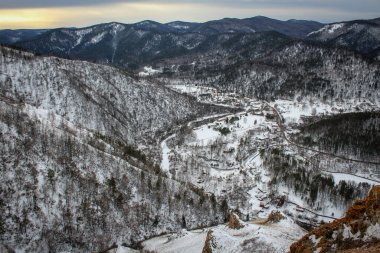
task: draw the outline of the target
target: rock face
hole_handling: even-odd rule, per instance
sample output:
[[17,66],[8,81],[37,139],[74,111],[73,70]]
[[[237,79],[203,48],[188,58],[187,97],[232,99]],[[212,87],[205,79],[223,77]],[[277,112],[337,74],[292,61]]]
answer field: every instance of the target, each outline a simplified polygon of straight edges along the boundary
[[270,223],[277,223],[281,221],[282,219],[286,219],[285,218],[281,213],[280,211],[272,211],[269,215],[267,221],[265,222]]
[[341,251],[341,253],[376,253],[380,252],[380,244],[376,244],[376,245],[370,247],[364,248],[358,248],[354,249],[346,250]]
[[[203,248],[202,253],[212,253],[213,251],[217,246],[215,240],[216,240],[213,234],[213,230],[209,230],[207,234],[207,235],[204,247]],[[235,213],[231,212],[229,218],[228,227],[229,229],[233,229],[235,230],[243,228],[245,226],[241,222],[238,215]]]
[[271,222],[269,223],[246,223],[240,220],[238,216],[234,213],[230,213],[230,219],[228,225],[221,225],[213,227],[212,230],[208,231],[202,253],[249,253],[253,252],[257,253],[278,252],[287,252],[287,251],[292,243],[305,234],[304,230],[299,227],[293,220],[288,217],[284,217],[276,223]]
[[211,230],[209,230],[207,234],[207,235],[204,247],[203,248],[202,253],[211,253],[213,252],[212,248],[213,250],[213,231]]
[[240,221],[238,215],[232,212],[230,215],[228,226],[231,229],[239,229],[244,227],[244,226]]
[[[366,248],[370,252],[377,247],[380,240],[380,186],[374,186],[365,200],[357,200],[347,212],[345,217],[330,223],[321,226],[312,231],[297,242],[292,245],[290,249],[290,253],[311,252],[315,251],[322,252],[357,252],[353,249],[360,248]],[[368,251],[360,251],[364,253]]]

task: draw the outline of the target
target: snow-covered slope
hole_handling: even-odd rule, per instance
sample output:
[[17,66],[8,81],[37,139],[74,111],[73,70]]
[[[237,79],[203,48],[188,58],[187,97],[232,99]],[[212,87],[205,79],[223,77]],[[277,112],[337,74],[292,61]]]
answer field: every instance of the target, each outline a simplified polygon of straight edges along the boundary
[[287,252],[291,244],[298,238],[304,234],[304,230],[302,229],[289,218],[285,218],[277,223],[267,223],[263,222],[258,224],[253,224],[247,223],[242,229],[232,229],[222,225],[212,230],[211,237],[212,253],[229,253],[256,252],[260,253],[269,252]]
[[183,230],[178,233],[157,237],[143,242],[143,249],[147,251],[155,251],[163,253],[218,253],[269,252],[287,252],[291,244],[306,233],[306,232],[290,219],[284,216],[282,220],[274,223],[270,222],[266,222],[266,219],[258,220],[249,223],[238,221],[243,226],[238,229],[231,228],[227,225],[221,225],[200,230],[188,231]]
[[[380,103],[380,65],[348,50],[334,49],[303,42],[292,42],[283,47],[284,41],[277,36],[266,36],[255,40],[260,45],[252,44],[255,48],[250,48],[249,43],[242,50],[233,47],[244,41],[231,44],[231,48],[218,48],[214,51],[209,51],[204,54],[194,54],[190,56],[176,58],[161,63],[156,67],[163,69],[163,73],[155,75],[165,83],[175,85],[190,85],[209,86],[224,92],[234,92],[249,97],[271,100],[280,98],[298,101],[317,100],[327,103],[332,103],[342,101],[353,101],[354,103],[362,101],[369,101],[373,103]],[[271,43],[279,43],[279,47],[275,49],[265,48]]]
[[[311,227],[343,216],[346,209],[356,198],[366,196],[371,186],[379,182],[376,166],[378,162],[377,157],[360,157],[357,149],[364,153],[365,149],[347,144],[343,129],[357,128],[362,135],[356,135],[356,131],[351,131],[352,137],[361,139],[365,142],[364,131],[377,142],[377,135],[365,130],[361,131],[353,122],[342,121],[342,127],[335,123],[339,128],[334,134],[337,140],[341,134],[338,150],[330,149],[323,145],[317,149],[292,137],[300,131],[298,125],[307,123],[310,118],[317,120],[328,115],[333,120],[339,112],[341,117],[351,118],[353,114],[342,114],[342,112],[354,112],[358,110],[378,110],[379,104],[354,102],[352,107],[348,101],[333,104],[307,100],[276,100],[270,103],[240,96],[234,93],[221,93],[207,87],[174,85],[169,87],[197,96],[199,100],[215,103],[243,106],[246,111],[228,115],[222,115],[199,126],[189,126],[180,133],[171,136],[162,143],[162,156],[165,169],[172,177],[184,182],[191,182],[201,187],[217,200],[225,200],[229,208],[239,211],[242,218],[248,220],[267,215],[271,210],[279,210],[287,214],[299,223]],[[368,129],[379,129],[379,122],[375,118],[371,124],[365,123]],[[372,152],[377,152],[378,148],[368,145]],[[341,150],[351,150],[353,154],[339,151]],[[356,159],[365,160],[361,162]]]
[[49,30],[45,29],[22,29],[14,30],[6,29],[4,30],[0,30],[0,42],[6,44],[11,44],[15,43],[19,41],[23,41],[31,39]]
[[212,112],[213,107],[200,105],[193,99],[143,81],[135,80],[118,69],[86,62],[72,61],[49,57],[36,57],[31,54],[1,47],[0,62],[0,148],[1,152],[0,169],[0,219],[1,247],[11,250],[31,252],[79,252],[102,251],[117,243],[131,245],[148,237],[166,232],[175,231],[183,227],[194,228],[213,225],[223,220],[224,214],[219,203],[211,204],[210,197],[197,187],[168,179],[146,154],[152,151],[168,129],[185,120]]
[[[164,233],[182,231],[176,235],[159,237],[145,243],[149,250],[171,251],[200,250],[199,241],[206,236],[205,231],[188,229],[214,226],[214,249],[221,252],[250,251],[257,245],[269,250],[284,251],[294,239],[284,227],[300,235],[296,222],[305,226],[314,226],[340,217],[355,198],[364,196],[374,184],[379,183],[377,134],[379,127],[378,116],[353,124],[353,112],[365,112],[380,109],[380,68],[378,63],[352,51],[297,41],[276,32],[250,31],[253,20],[224,20],[205,24],[191,24],[176,22],[164,25],[148,20],[132,25],[113,23],[78,29],[55,29],[40,35],[37,40],[22,42],[33,50],[92,60],[138,70],[139,75],[131,75],[122,69],[81,61],[71,61],[53,57],[37,57],[33,54],[0,47],[0,236],[0,247],[20,251],[101,251],[117,245],[119,251],[125,250],[123,244],[134,248],[139,241]],[[228,209],[234,209],[247,223],[241,233],[217,225],[225,220]],[[281,211],[288,218],[277,224],[249,224],[253,220],[268,216],[271,211]],[[327,27],[318,32],[333,34],[346,27],[346,23]],[[311,122],[319,122],[323,130],[300,128]],[[269,24],[273,21],[258,16],[255,20]],[[339,124],[332,120],[340,112],[343,116]],[[359,134],[364,131],[368,133],[365,139]],[[299,21],[286,21],[299,26]],[[346,130],[337,132],[336,125]],[[274,245],[275,238],[280,238],[278,245]],[[245,24],[239,28],[235,22]]]
[[1,89],[3,96],[28,104],[31,110],[38,111],[47,118],[49,114],[61,117],[77,126],[108,136],[116,136],[132,145],[145,145],[149,142],[154,144],[160,132],[164,131],[186,119],[194,118],[199,112],[210,113],[213,109],[209,106],[199,106],[193,98],[180,95],[169,90],[144,81],[138,81],[127,75],[120,70],[110,67],[78,61],[69,61],[56,58],[38,57],[2,48],[4,53],[2,58]]
[[192,23],[179,21],[163,24],[153,21],[147,20],[133,24],[123,24],[114,22],[105,24],[100,24],[83,28],[62,28],[49,30],[42,34],[38,33],[29,37],[14,39],[13,34],[5,31],[0,31],[0,42],[5,42],[39,53],[84,60],[88,60],[111,64],[116,66],[133,70],[155,61],[189,53],[196,50],[201,50],[206,45],[215,40],[215,35],[229,34],[233,35],[244,34],[253,34],[257,32],[275,32],[292,37],[304,37],[309,33],[320,28],[322,24],[313,21],[297,20],[282,21],[263,17],[254,17],[246,19],[224,19],[201,23]]
[[380,47],[380,24],[374,20],[355,20],[357,21],[352,21],[329,24],[316,31],[310,33],[307,37],[308,39],[318,41],[325,43],[329,45],[340,46],[344,47],[375,57],[379,56],[377,51]]

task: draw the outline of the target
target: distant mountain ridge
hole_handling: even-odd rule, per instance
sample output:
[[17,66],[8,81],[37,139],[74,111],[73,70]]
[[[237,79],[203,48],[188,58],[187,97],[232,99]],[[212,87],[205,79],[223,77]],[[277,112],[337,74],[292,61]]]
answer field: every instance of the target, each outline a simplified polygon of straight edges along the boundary
[[[209,45],[224,46],[220,43],[230,44],[238,42],[239,38],[253,36],[253,34],[260,34],[277,33],[279,37],[286,36],[290,40],[304,40],[321,43],[330,47],[345,47],[378,60],[380,56],[380,18],[368,20],[358,20],[335,23],[325,25],[319,22],[294,19],[283,21],[260,16],[242,19],[232,18],[227,18],[200,23],[180,21],[165,23],[147,20],[132,24],[126,24],[115,22],[100,24],[82,28],[60,28],[48,30],[0,30],[0,42],[30,50],[35,53],[45,54],[68,58],[93,61],[104,64],[108,64],[127,69],[135,70],[147,65],[151,65],[163,60],[184,55],[192,54],[196,52],[207,52],[213,48]],[[228,37],[229,42],[224,39],[219,39],[223,37]],[[264,39],[261,43],[267,43]]]
[[[352,174],[353,167],[369,180],[376,168],[356,165],[333,155],[377,155],[376,145],[380,117],[360,118],[352,125],[353,114],[340,116],[340,121],[322,121],[319,128],[302,129],[305,134],[292,143],[287,136],[298,133],[297,122],[303,122],[303,112],[316,117],[348,111],[368,112],[380,109],[380,63],[369,57],[380,50],[376,37],[380,19],[344,22],[326,25],[300,20],[278,21],[263,16],[245,19],[225,19],[200,23],[177,21],[164,24],[148,20],[133,24],[109,23],[82,28],[62,28],[47,30],[8,31],[8,43],[23,50],[0,45],[0,165],[0,252],[96,252],[101,252],[121,244],[135,247],[137,242],[160,234],[221,224],[227,217],[229,209],[242,210],[243,217],[249,219],[256,212],[250,197],[258,207],[263,195],[254,196],[252,185],[260,191],[273,192],[298,197],[317,213],[330,216],[330,209],[321,210],[319,206],[330,196],[339,203],[345,203],[358,192],[368,191],[370,184],[355,186],[350,183],[343,184],[315,169],[341,168]],[[237,135],[236,131],[215,140],[199,139],[196,126],[218,119],[216,130],[223,135],[219,123],[224,121],[224,126],[246,131],[247,135]],[[212,186],[213,169],[224,173],[236,168],[237,177],[215,177],[215,185],[221,184],[225,190],[202,188],[207,184]],[[202,91],[198,98],[216,96],[213,100],[203,100],[171,90],[169,84]],[[310,246],[317,252],[319,247],[311,234],[296,245],[295,252],[302,252],[304,246]],[[376,214],[376,227],[361,219],[349,219],[371,229],[379,229],[380,219]],[[250,121],[258,128],[244,128],[244,119],[249,113],[255,117]],[[360,214],[371,214],[373,204],[379,205],[379,197]],[[257,239],[241,242],[257,250]],[[368,132],[368,140],[354,136],[355,132]],[[246,112],[237,114],[238,108],[229,108],[228,104],[246,108]],[[346,223],[340,223],[338,229],[330,229],[344,234]],[[326,154],[308,149],[306,145],[330,152]],[[287,238],[292,223],[284,223]],[[166,171],[161,165],[166,160],[171,164]],[[253,120],[257,117],[267,121],[263,125]],[[230,161],[239,162],[239,166],[230,166]],[[347,127],[347,117],[352,123]],[[213,131],[210,123],[206,129]],[[215,160],[220,168],[214,168]],[[335,142],[330,144],[332,134]],[[248,216],[243,212],[249,208]],[[185,148],[171,148],[177,145]]]
[[47,29],[21,29],[15,30],[7,29],[5,30],[0,30],[0,42],[6,44],[12,44],[21,41],[28,40],[37,36],[49,30]]
[[380,71],[379,64],[351,51],[338,48],[332,48],[310,44],[306,42],[288,41],[281,39],[274,34],[270,37],[266,34],[260,37],[252,38],[239,38],[240,44],[233,44],[229,46],[218,47],[203,54],[197,53],[167,60],[157,64],[155,68],[162,69],[162,73],[155,74],[163,83],[172,84],[183,84],[205,86],[210,86],[226,92],[235,92],[245,96],[269,100],[276,98],[295,100],[299,95],[299,99],[304,99],[309,96],[315,99],[320,99],[326,101],[346,101],[353,100],[357,101],[366,100],[376,103],[380,100],[380,94],[378,89],[380,81]]
[[320,28],[324,25],[318,22],[297,20],[282,21],[259,16],[245,19],[236,19],[228,18],[201,23],[196,23],[176,21],[165,24],[153,21],[147,20],[133,24],[124,24],[115,22],[96,25],[83,28],[60,28],[48,30],[42,33],[37,33],[33,36],[26,36],[22,30],[17,38],[8,36],[8,32],[0,31],[0,42],[30,50],[36,53],[56,55],[62,57],[94,61],[118,66],[124,68],[135,69],[159,59],[169,58],[187,53],[191,51],[198,50],[198,46],[206,43],[216,35],[223,34],[252,34],[260,32],[276,32],[294,38],[303,38],[311,32]]
[[[320,28],[325,24],[319,22],[306,20],[300,20],[292,19],[285,21],[278,20],[262,16],[256,16],[254,17],[241,19],[235,18],[225,18],[218,20],[207,21],[203,23],[180,21],[175,21],[167,23],[161,23],[150,20],[146,20],[136,23],[128,24],[117,22],[104,23],[82,28],[71,28],[65,27],[53,29],[36,29],[0,30],[0,36],[4,34],[4,38],[0,37],[0,41],[6,43],[7,32],[11,32],[13,36],[16,32],[20,35],[18,41],[28,39],[32,39],[33,36],[24,36],[34,32],[35,36],[50,30],[65,29],[83,30],[93,27],[116,23],[133,28],[158,32],[187,32],[204,34],[208,35],[217,33],[236,32],[251,32],[274,31],[285,34],[292,37],[297,37],[301,38],[307,36],[307,34]],[[14,41],[7,40],[11,42],[16,42]]]
[[204,34],[213,34],[234,32],[237,33],[241,32],[246,33],[258,32],[271,31],[275,31],[284,34],[288,36],[297,38],[301,38],[305,37],[308,33],[308,31],[313,31],[324,25],[316,21],[298,20],[292,20],[282,21],[262,16],[257,16],[255,17],[242,19],[232,18],[226,18],[219,20],[209,21],[198,25],[193,27],[191,31],[194,32]]
[[380,57],[380,18],[369,20],[356,20],[344,22],[335,23],[326,25],[320,29],[316,31],[310,33],[307,37],[309,40],[318,41],[325,43],[331,46],[342,46],[358,52],[366,54],[370,56],[376,57]]

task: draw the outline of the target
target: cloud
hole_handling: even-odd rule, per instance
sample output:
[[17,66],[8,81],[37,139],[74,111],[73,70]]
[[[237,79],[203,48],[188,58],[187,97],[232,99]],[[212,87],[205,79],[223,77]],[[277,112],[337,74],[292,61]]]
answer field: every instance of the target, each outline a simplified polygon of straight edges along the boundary
[[[0,3],[0,9],[7,9],[18,8],[22,9],[31,8],[41,8],[60,7],[83,6],[90,6],[95,5],[104,4],[105,1],[99,0],[76,0],[78,1],[72,0],[1,0]],[[109,0],[106,2],[111,4],[113,3],[124,2],[126,1],[120,0]]]
[[[66,27],[82,27],[107,22],[116,21],[124,23],[132,23],[147,19],[165,22],[179,20],[200,22],[228,17],[245,18],[261,15],[283,20],[292,19],[300,19],[315,20],[323,22],[332,22],[346,20],[372,18],[378,17],[380,0],[361,0],[360,4],[350,0],[278,0],[202,0],[186,0],[181,2],[172,0],[129,0],[125,1],[119,0],[104,1],[96,0],[92,1],[80,0],[75,1],[69,0],[64,1],[24,0],[0,0],[0,29],[7,28],[43,28]],[[373,4],[371,9],[367,4]],[[5,8],[7,2],[9,5]]]
[[323,8],[347,10],[366,11],[375,10],[380,11],[380,0],[359,0],[361,1],[353,0],[185,0],[181,1],[175,0],[110,0],[106,1],[102,0],[0,0],[0,9],[21,8],[23,9],[28,8],[38,8],[61,7],[88,6],[112,4],[118,3],[125,4],[127,3],[142,4],[146,3],[155,5],[160,4],[166,5],[167,4],[184,4],[188,5],[195,4],[204,4],[217,7],[222,6],[249,7],[255,7],[259,8],[268,7],[297,7],[310,8],[314,7]]

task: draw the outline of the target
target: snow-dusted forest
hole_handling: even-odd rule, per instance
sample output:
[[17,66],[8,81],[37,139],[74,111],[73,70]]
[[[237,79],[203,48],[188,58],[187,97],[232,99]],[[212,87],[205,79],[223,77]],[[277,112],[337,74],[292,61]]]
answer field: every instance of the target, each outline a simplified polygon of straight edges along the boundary
[[[216,252],[286,252],[292,244],[309,230],[342,217],[356,199],[366,197],[372,187],[380,183],[380,66],[377,59],[376,20],[345,30],[339,30],[351,24],[333,25],[271,20],[274,31],[264,26],[262,31],[252,32],[255,23],[232,20],[203,24],[188,24],[188,28],[181,30],[179,23],[160,24],[149,21],[128,25],[113,23],[78,29],[59,29],[48,31],[36,31],[25,34],[27,40],[7,38],[13,46],[0,46],[0,252],[132,252],[199,252],[208,245]],[[346,33],[362,33],[365,25],[371,26],[366,37],[373,35],[372,44],[364,48],[358,47]],[[241,230],[234,230],[224,225],[231,217],[243,223]],[[296,33],[282,26],[303,28]],[[335,40],[335,31],[343,37],[341,42]]]

